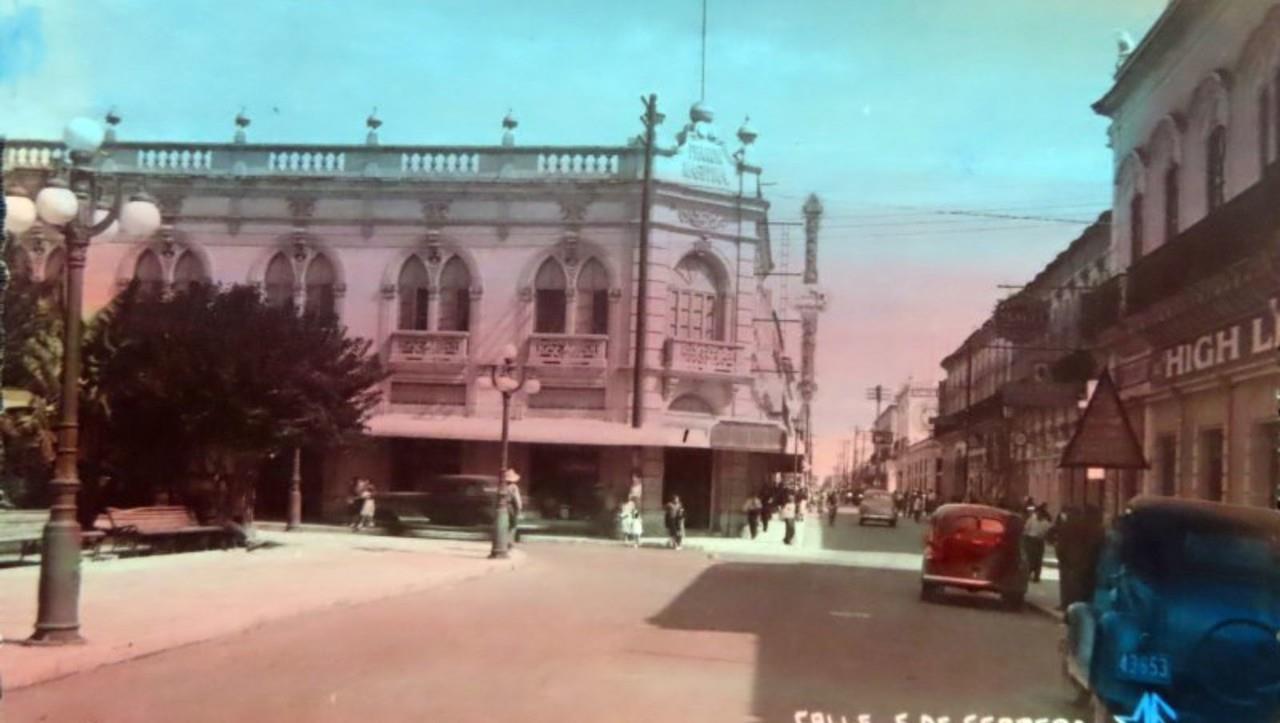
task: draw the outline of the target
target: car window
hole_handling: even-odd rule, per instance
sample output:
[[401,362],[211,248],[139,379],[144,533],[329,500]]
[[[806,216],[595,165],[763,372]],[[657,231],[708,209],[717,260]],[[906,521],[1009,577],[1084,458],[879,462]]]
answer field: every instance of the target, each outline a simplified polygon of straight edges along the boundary
[[996,534],[1003,534],[1006,530],[1006,525],[1002,520],[991,518],[980,518],[978,525],[979,531],[983,533]]
[[1189,531],[1184,537],[1181,551],[1183,560],[1189,567],[1200,570],[1215,570],[1220,572],[1270,576],[1274,575],[1280,560],[1280,552],[1275,541],[1255,536],[1243,536]]
[[938,531],[944,535],[952,535],[958,533],[971,533],[976,532],[979,528],[978,518],[971,516],[958,516],[956,517],[944,517],[939,520],[938,527]]

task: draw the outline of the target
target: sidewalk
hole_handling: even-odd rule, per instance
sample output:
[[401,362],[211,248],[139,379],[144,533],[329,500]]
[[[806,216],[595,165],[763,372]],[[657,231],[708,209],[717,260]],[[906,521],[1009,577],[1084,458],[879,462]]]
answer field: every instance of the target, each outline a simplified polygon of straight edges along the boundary
[[0,646],[0,671],[6,691],[187,645],[245,631],[274,621],[330,607],[356,604],[447,585],[518,566],[525,558],[517,549],[507,561],[490,561],[488,543],[394,538],[327,532],[259,532],[259,538],[273,545],[250,552],[238,549],[83,562],[80,614],[85,645],[50,648],[30,647],[16,643],[30,634],[35,618],[39,565],[0,569],[0,632],[7,642]]

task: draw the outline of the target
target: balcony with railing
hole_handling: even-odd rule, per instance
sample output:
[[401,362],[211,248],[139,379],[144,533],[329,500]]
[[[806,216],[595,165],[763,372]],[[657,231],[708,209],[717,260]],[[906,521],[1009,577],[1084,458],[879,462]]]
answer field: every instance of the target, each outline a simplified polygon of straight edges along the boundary
[[1122,287],[1125,276],[1114,276],[1099,286],[1089,291],[1083,296],[1081,304],[1080,329],[1081,336],[1087,341],[1094,341],[1105,331],[1119,322],[1121,317]]
[[671,375],[716,378],[739,378],[743,376],[742,363],[742,345],[717,341],[668,338],[666,342],[665,357],[665,369]]
[[1124,310],[1127,315],[1140,312],[1255,255],[1259,255],[1274,242],[1274,234],[1280,227],[1280,172],[1273,165],[1263,179],[1169,241],[1131,265]]
[[529,337],[527,365],[540,369],[591,370],[598,371],[606,369],[608,362],[608,336],[595,334],[568,334],[536,333]]
[[[576,178],[638,178],[642,159],[637,149],[621,146],[413,146],[126,142],[106,144],[94,163],[104,171],[126,174],[189,176],[349,178],[483,180],[493,178]],[[51,170],[59,167],[64,157],[64,144],[50,141],[9,140],[4,147],[4,167],[9,170]]]
[[468,345],[469,333],[464,331],[397,330],[391,333],[388,357],[389,366],[394,371],[421,372],[459,370],[468,362]]

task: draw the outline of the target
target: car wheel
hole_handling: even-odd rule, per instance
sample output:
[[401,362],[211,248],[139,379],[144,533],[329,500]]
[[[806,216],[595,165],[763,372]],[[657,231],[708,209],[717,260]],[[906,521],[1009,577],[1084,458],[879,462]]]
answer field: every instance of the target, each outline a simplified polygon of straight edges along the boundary
[[925,602],[937,602],[939,595],[939,587],[934,583],[929,583],[925,582],[921,584],[920,599]]
[[892,528],[896,528],[897,520],[895,519],[889,521],[889,526]]

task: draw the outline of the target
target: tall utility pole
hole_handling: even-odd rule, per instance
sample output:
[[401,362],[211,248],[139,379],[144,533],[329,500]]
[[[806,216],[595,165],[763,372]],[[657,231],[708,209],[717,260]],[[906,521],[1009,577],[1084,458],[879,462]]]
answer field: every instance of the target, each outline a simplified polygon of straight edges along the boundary
[[867,399],[876,401],[876,412],[875,417],[877,421],[881,412],[881,407],[884,396],[884,389],[883,385],[878,384],[873,387],[867,389]]
[[645,357],[647,349],[647,320],[649,245],[649,223],[652,201],[652,171],[656,126],[663,121],[664,116],[657,111],[657,94],[651,94],[646,98],[641,98],[645,111],[641,118],[645,128],[644,141],[644,164],[640,216],[636,314],[636,331],[632,386],[633,390],[632,423],[633,428],[640,428],[643,424]]
[[972,371],[973,351],[971,347],[966,347],[966,354],[964,429],[964,436],[962,465],[964,486],[967,499],[971,496],[972,490],[969,473],[970,461],[971,427],[972,412],[971,408],[972,400]]

